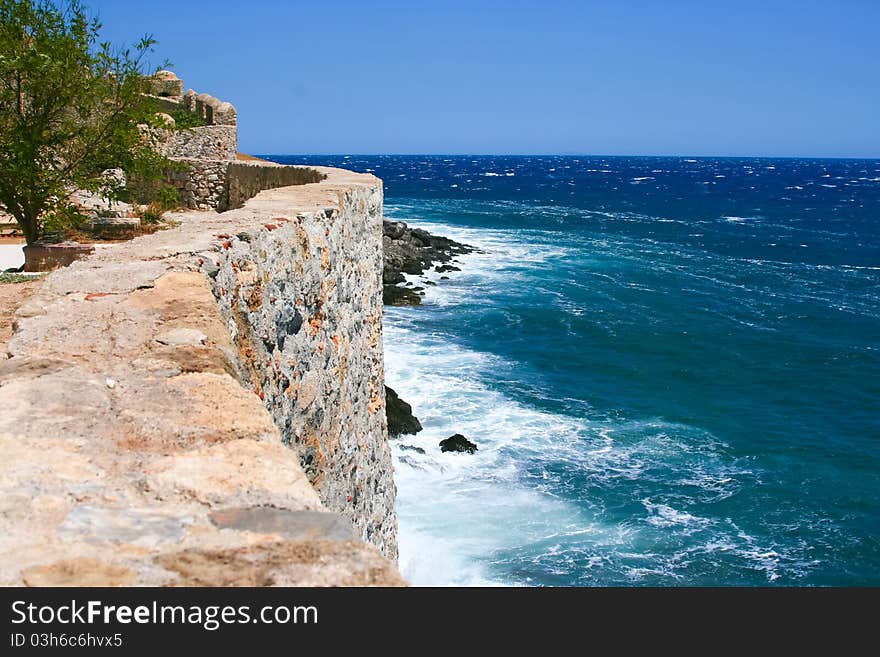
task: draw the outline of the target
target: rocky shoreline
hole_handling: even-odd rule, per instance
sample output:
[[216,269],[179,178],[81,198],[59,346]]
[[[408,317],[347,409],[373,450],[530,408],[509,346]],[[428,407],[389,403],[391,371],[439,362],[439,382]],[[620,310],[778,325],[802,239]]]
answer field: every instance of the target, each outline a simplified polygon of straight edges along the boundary
[[[410,228],[405,222],[385,220],[383,222],[383,246],[384,254],[383,277],[383,304],[393,306],[420,306],[424,288],[407,281],[404,274],[419,275],[431,270],[439,274],[461,270],[451,263],[457,256],[478,251],[474,247],[416,228]],[[399,397],[396,391],[386,385],[386,414],[389,437],[393,439],[406,435],[414,435],[422,430],[422,425],[413,413],[411,405]],[[458,433],[440,442],[441,451],[466,452],[472,454],[477,450],[477,446]],[[405,445],[401,448],[425,453],[421,448]],[[436,285],[432,280],[422,280],[425,285]]]
[[[383,301],[385,305],[398,306],[407,306],[420,305],[423,288],[406,282],[404,274],[419,275],[433,269],[437,274],[461,270],[456,266],[450,263],[455,257],[476,251],[474,247],[460,243],[445,237],[434,235],[422,229],[411,228],[404,222],[387,220],[383,221],[383,242],[384,256],[383,279]],[[424,284],[434,285],[430,280]]]

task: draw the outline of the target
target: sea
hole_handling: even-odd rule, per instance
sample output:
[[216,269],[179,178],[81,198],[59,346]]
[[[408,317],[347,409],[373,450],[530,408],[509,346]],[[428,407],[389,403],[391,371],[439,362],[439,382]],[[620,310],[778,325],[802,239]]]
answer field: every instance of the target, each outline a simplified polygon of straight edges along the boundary
[[[458,271],[409,277],[425,293],[422,307],[385,308],[384,331],[387,382],[412,405],[425,430],[392,442],[399,510],[401,571],[415,585],[588,586],[773,586],[880,585],[880,160],[567,156],[273,155],[276,161],[337,166],[375,174],[385,181],[385,216],[475,246],[480,251],[457,258]],[[476,454],[441,453],[438,441],[460,432],[478,445]]]

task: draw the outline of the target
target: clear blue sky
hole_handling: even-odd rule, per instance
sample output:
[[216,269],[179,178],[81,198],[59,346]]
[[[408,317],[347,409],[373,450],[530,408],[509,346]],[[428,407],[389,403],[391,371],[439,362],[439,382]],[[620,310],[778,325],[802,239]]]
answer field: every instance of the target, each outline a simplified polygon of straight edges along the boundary
[[103,20],[107,39],[130,42],[147,31],[159,39],[158,55],[169,60],[188,86],[232,102],[240,113],[240,148],[251,153],[523,153],[652,154],[880,157],[880,0],[607,1],[410,1],[158,0],[86,0]]

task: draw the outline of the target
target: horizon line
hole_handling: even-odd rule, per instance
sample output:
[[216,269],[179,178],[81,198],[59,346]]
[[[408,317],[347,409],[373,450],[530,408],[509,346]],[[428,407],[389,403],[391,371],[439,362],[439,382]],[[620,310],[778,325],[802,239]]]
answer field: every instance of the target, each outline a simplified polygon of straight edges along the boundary
[[396,156],[441,157],[577,157],[608,158],[676,158],[701,159],[772,159],[839,160],[855,160],[880,161],[880,156],[818,156],[796,155],[698,155],[676,154],[612,154],[578,153],[455,153],[429,152],[311,152],[265,153],[253,152],[253,156],[267,157],[272,156],[310,156],[353,157]]

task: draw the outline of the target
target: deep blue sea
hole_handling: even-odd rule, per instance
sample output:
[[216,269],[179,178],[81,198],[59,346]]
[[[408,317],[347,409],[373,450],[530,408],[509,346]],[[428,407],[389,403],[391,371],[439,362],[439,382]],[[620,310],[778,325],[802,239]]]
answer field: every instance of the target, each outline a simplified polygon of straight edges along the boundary
[[[880,585],[880,160],[726,159],[668,157],[291,156],[287,162],[326,164],[375,173],[385,181],[386,215],[478,247],[483,251],[459,258],[462,272],[430,275],[423,307],[385,309],[387,382],[412,404],[425,430],[395,443],[402,571],[415,584],[599,585]],[[476,455],[440,454],[438,440],[462,432],[480,446]],[[400,449],[402,444],[423,447],[425,454]]]

